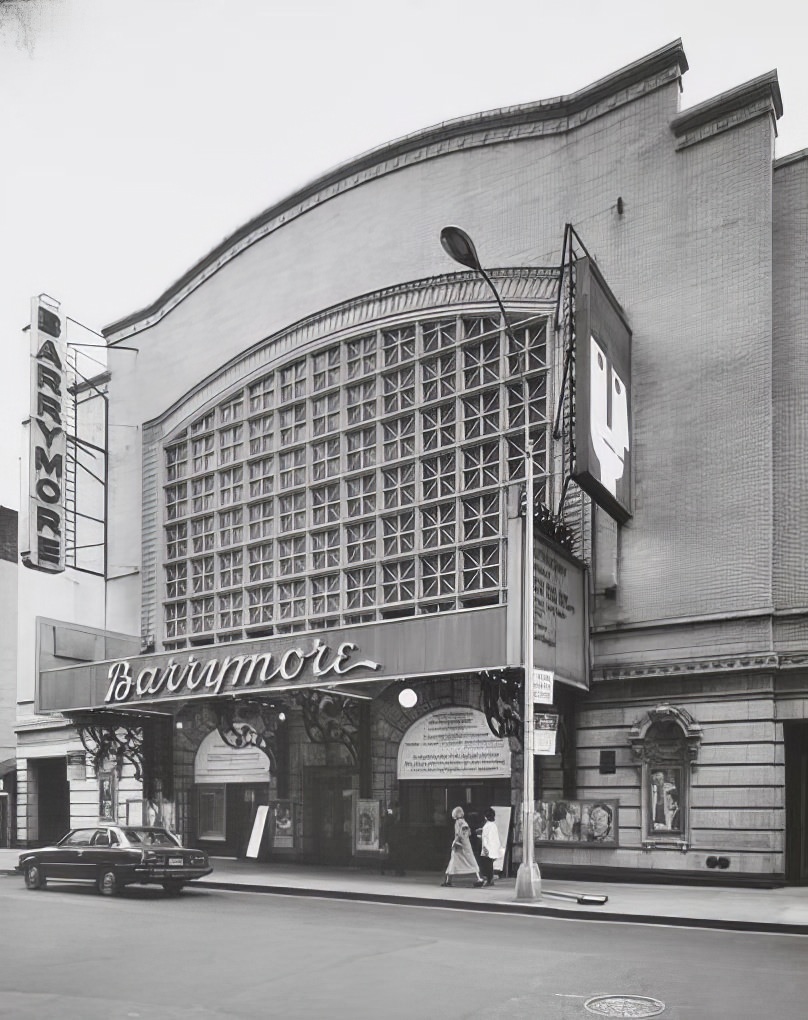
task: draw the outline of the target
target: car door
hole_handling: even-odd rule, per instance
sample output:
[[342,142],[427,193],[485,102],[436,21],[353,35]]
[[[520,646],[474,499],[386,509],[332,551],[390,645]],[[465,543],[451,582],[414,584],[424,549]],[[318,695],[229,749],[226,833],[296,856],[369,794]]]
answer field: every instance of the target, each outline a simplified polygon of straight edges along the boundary
[[46,876],[70,880],[74,880],[86,877],[85,872],[89,870],[85,858],[95,831],[94,829],[78,829],[68,834],[53,851],[49,851],[49,860],[43,862]]
[[115,865],[120,854],[117,837],[112,831],[106,828],[95,830],[91,840],[91,844],[82,856],[82,878],[95,880],[105,865]]

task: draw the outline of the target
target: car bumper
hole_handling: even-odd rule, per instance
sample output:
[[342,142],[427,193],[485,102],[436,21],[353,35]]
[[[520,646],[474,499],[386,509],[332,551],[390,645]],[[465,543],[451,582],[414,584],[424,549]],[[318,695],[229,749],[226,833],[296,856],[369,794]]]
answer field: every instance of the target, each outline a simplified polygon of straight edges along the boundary
[[188,881],[204,877],[213,871],[213,867],[203,868],[189,867],[185,868],[153,867],[133,868],[134,881],[146,882],[174,880]]

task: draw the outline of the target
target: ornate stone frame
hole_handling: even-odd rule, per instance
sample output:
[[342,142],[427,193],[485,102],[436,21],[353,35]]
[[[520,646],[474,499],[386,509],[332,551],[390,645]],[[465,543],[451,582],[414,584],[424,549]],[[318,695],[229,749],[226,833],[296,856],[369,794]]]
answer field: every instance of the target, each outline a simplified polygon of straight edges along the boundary
[[[690,847],[689,805],[690,801],[690,776],[692,768],[697,764],[703,729],[685,709],[666,703],[661,703],[648,711],[629,731],[628,738],[634,760],[640,767],[641,816],[642,845],[644,850],[661,849],[678,849],[685,853]],[[683,788],[680,792],[680,805],[682,813],[682,827],[680,833],[654,833],[649,830],[649,776],[654,767],[674,767],[681,772]],[[681,735],[677,738],[667,738],[660,741],[653,738],[653,728],[661,724],[674,725]]]

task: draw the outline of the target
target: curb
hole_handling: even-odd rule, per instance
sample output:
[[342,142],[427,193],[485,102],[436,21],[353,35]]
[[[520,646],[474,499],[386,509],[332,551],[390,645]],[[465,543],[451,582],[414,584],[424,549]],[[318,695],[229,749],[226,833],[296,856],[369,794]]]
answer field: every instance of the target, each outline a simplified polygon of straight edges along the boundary
[[[455,900],[440,896],[430,898],[388,893],[368,893],[343,890],[306,888],[289,886],[202,880],[194,881],[193,887],[225,891],[280,895],[420,907],[474,911],[484,913],[501,913],[572,920],[583,920],[644,925],[683,927],[765,934],[808,935],[808,924],[796,924],[671,916],[659,914],[633,914],[611,911],[555,908],[551,906],[529,906],[515,901],[508,903]],[[0,869],[0,875],[20,877],[16,869]]]
[[369,903],[386,903],[400,905],[463,910],[492,913],[502,913],[568,919],[696,928],[770,934],[808,935],[808,924],[788,924],[777,922],[760,922],[724,919],[693,918],[652,914],[630,914],[613,911],[562,909],[549,906],[529,906],[515,901],[511,903],[453,900],[441,896],[427,898],[388,893],[368,893],[343,890],[302,888],[295,886],[275,886],[200,880],[194,883],[197,887],[229,891],[354,901]]

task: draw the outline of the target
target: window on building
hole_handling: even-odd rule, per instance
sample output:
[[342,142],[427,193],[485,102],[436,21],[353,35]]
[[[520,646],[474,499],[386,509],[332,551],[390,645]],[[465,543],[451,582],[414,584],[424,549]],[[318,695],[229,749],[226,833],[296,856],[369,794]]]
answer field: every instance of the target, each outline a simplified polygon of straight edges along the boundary
[[503,488],[524,477],[524,429],[527,421],[534,447],[537,493],[542,494],[548,476],[547,317],[522,311],[511,318],[512,337],[498,315],[449,316],[376,329],[293,357],[199,413],[187,429],[168,438],[163,451],[162,480],[165,560],[161,576],[165,639],[176,649],[194,640],[233,640],[248,633],[286,633],[304,628],[310,613],[317,627],[334,626],[505,600]]

